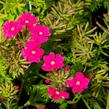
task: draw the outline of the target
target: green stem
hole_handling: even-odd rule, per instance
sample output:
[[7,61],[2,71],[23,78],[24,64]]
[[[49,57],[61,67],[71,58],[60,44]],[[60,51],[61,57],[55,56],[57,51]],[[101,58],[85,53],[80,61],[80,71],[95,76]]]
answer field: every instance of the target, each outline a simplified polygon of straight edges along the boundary
[[[22,79],[22,83],[21,86],[18,97],[17,103],[17,105],[20,99],[23,88],[25,81],[25,79]],[[28,69],[30,68],[26,69],[24,74],[23,77],[26,78],[26,72],[28,72]]]
[[87,107],[88,109],[92,109],[90,107],[84,98],[82,96],[82,99],[84,103]]
[[80,100],[81,96],[80,94],[76,96],[75,96],[72,101],[67,101],[68,104],[74,104],[78,102]]
[[24,81],[23,79],[21,86],[18,97],[17,103],[17,105],[20,99],[23,88],[24,82]]
[[[54,80],[52,80],[46,76],[45,76],[41,74],[36,74],[39,76],[44,79],[46,79],[52,81]],[[55,80],[54,82],[56,82]]]
[[7,109],[10,109],[10,99],[8,99],[7,102]]

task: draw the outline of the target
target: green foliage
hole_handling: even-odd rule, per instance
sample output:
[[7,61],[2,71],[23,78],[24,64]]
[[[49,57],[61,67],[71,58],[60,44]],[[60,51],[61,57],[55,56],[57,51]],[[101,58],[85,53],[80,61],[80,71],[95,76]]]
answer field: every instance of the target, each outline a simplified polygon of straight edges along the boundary
[[0,85],[0,97],[3,98],[9,98],[10,99],[14,97],[15,94],[16,96],[17,90],[16,92],[15,88],[12,83],[6,83],[6,82]]
[[18,17],[18,14],[22,12],[24,7],[25,7],[25,4],[21,2],[23,1],[14,0],[2,0],[4,1],[0,1],[1,8],[0,13],[5,14],[7,19],[13,20],[17,15]]
[[107,100],[107,104],[106,109],[108,109],[109,107],[109,93],[108,91]]
[[11,78],[7,73],[8,67],[8,63],[7,65],[6,59],[1,56],[0,57],[0,82],[1,84],[5,82],[11,83],[9,82],[11,82]]
[[104,1],[100,0],[85,0],[86,7],[90,10],[93,11],[95,11],[102,6],[103,6],[103,7],[108,9],[109,8],[109,4],[108,0],[102,0]]
[[47,90],[48,86],[46,85],[39,85],[39,91],[41,95],[41,96],[46,103],[50,98],[48,94],[47,95]]
[[50,26],[54,32],[54,36],[56,34],[61,34],[67,32],[67,30],[71,30],[74,26],[80,22],[79,16],[83,11],[83,2],[78,1],[74,4],[69,0],[70,1],[60,0],[57,5],[53,5],[51,9],[52,10],[47,16],[44,20],[44,22],[45,24]]
[[67,103],[62,103],[59,107],[59,109],[67,109],[67,105],[68,107]]
[[75,29],[73,33],[74,33],[73,37],[72,46],[72,54],[73,58],[72,58],[73,60],[72,61],[75,65],[75,63],[79,63],[84,64],[90,60],[93,59],[93,58],[95,55],[96,54],[94,48],[93,50],[94,43],[91,37],[90,37],[96,28],[95,28],[88,30],[86,29],[90,29],[88,27],[89,23],[88,23],[84,26],[83,24],[79,26],[77,25],[76,31]]
[[71,101],[67,101],[68,104],[74,104],[78,102],[81,98],[81,94],[80,93],[76,93],[74,96],[74,97]]
[[33,6],[32,11],[32,12],[36,14],[37,16],[37,17],[41,18],[45,16],[47,10],[49,9],[53,2],[52,0],[32,0],[34,1],[30,2],[32,8]]

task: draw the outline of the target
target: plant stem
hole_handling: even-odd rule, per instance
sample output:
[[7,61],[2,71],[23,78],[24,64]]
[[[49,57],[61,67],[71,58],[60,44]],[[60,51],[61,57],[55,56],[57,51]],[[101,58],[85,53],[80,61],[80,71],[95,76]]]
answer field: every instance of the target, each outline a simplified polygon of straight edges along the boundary
[[7,109],[10,109],[10,99],[8,99],[7,102]]
[[81,96],[82,95],[77,95],[79,96],[75,96],[72,101],[67,101],[68,104],[74,104],[78,102],[80,100]]
[[84,98],[82,97],[83,102],[84,102],[88,109],[92,109],[90,107]]
[[29,69],[30,65],[25,71],[24,75],[22,77],[22,81],[21,86],[18,97],[17,101],[17,105],[20,99],[23,88],[24,84],[25,84],[25,80],[27,76],[28,75],[26,75],[29,70]]
[[21,86],[18,97],[17,105],[18,103],[19,102],[22,91],[23,89],[24,81],[23,79]]
[[41,74],[36,74],[39,76],[44,79],[46,79],[52,81],[54,80],[52,80],[46,76],[45,76]]

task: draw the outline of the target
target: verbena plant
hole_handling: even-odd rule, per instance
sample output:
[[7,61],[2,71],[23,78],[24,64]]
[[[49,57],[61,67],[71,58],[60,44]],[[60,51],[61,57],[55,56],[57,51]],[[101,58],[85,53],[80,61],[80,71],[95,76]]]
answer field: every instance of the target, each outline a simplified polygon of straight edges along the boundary
[[[55,105],[54,109],[67,109],[71,106],[77,109],[79,102],[83,102],[83,103],[87,109],[109,109],[109,27],[109,15],[108,11],[109,5],[108,0],[103,1],[99,0],[77,0],[56,0],[58,1],[46,0],[2,0],[0,3],[0,61],[0,109],[30,109],[28,108],[46,109],[50,107],[46,104],[54,103],[59,105]],[[95,11],[100,9],[102,6],[107,12],[101,16],[97,16],[103,23],[96,19],[97,18],[93,21],[92,15]],[[95,25],[92,24],[95,20]]]

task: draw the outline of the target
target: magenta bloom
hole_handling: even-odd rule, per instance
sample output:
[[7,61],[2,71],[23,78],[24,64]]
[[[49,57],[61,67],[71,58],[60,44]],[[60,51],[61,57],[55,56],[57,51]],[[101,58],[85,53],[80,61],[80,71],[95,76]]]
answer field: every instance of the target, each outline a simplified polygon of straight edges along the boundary
[[38,107],[36,108],[38,109],[43,109],[45,108],[40,106]]
[[33,40],[37,40],[38,42],[43,43],[47,41],[49,36],[51,35],[50,29],[48,27],[44,26],[40,25],[42,24],[38,24],[32,28],[31,29],[31,35],[29,36],[31,36]]
[[61,68],[64,66],[64,57],[59,54],[55,54],[57,55],[55,56],[54,52],[50,52],[49,55],[43,57],[44,63],[42,66],[42,68],[44,71],[48,71]]
[[84,90],[85,89],[89,88],[88,87],[89,82],[90,82],[89,78],[85,77],[82,72],[77,72],[76,75],[76,77],[71,79],[72,80],[67,80],[68,87],[69,85],[72,89],[72,92],[75,93],[80,92],[78,93],[82,93]]
[[66,85],[67,83],[68,87],[73,87],[73,81],[71,81],[75,78],[72,76],[66,80]]
[[47,92],[51,97],[53,100],[59,100],[60,98],[59,94],[61,93],[56,89],[52,87],[48,87]]
[[69,97],[69,93],[64,91],[61,91],[60,93],[60,97],[64,99],[70,98]]
[[63,91],[59,91],[56,89],[52,87],[48,87],[47,92],[51,97],[53,100],[56,100],[69,98],[69,93]]
[[4,36],[7,38],[12,38],[12,37],[17,35],[19,31],[20,32],[22,30],[22,26],[19,22],[13,21],[6,21],[2,28]]
[[51,82],[51,81],[47,79],[46,81],[45,79],[45,83],[48,84]]
[[69,72],[70,70],[70,66],[68,65],[66,65],[65,70]]
[[32,26],[38,22],[38,19],[30,13],[22,13],[18,19],[18,23],[19,21],[22,25],[26,25],[28,29],[32,27]]
[[40,49],[40,44],[35,41],[28,41],[26,44],[26,48],[24,48],[22,49],[22,53],[23,57],[29,61],[30,63],[37,62],[37,63],[40,62],[40,59],[44,53],[44,51],[41,47]]

